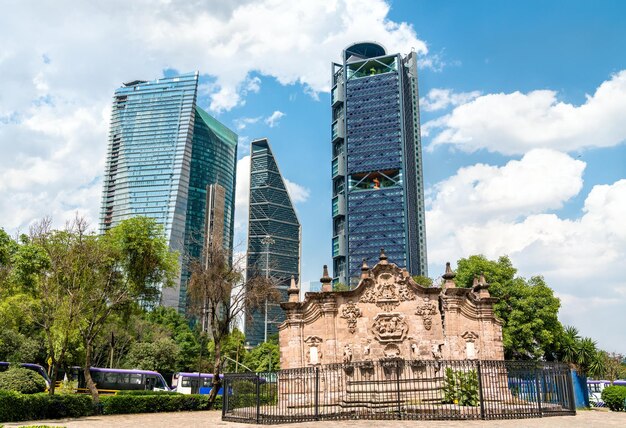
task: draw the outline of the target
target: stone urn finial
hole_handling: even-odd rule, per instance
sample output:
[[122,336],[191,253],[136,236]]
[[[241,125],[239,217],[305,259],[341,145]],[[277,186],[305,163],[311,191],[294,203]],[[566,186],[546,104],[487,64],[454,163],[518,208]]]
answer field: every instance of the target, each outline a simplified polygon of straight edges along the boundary
[[444,280],[443,288],[445,289],[449,288],[453,288],[456,286],[453,280],[454,280],[456,274],[452,271],[450,262],[447,262],[445,272],[442,276]]
[[363,258],[361,270],[361,279],[364,279],[369,277],[369,268],[368,266],[365,258]]
[[328,292],[332,291],[332,279],[329,275],[328,273],[328,269],[327,265],[323,265],[323,276],[319,279],[322,284],[321,291],[324,292]]
[[288,301],[291,302],[299,302],[299,291],[300,291],[296,283],[294,275],[292,275],[291,278],[291,282],[290,287],[288,290]]
[[379,259],[380,260],[380,264],[387,264],[388,262],[388,258],[386,255],[384,251],[384,248],[381,248]]
[[473,289],[479,298],[489,298],[490,294],[488,290],[489,286],[486,280],[483,272],[482,271],[479,277],[475,276],[474,279]]

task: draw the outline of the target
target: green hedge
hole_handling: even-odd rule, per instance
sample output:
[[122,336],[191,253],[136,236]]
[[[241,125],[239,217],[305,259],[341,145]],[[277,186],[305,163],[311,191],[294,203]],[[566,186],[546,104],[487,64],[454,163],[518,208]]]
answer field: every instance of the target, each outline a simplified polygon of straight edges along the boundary
[[[161,393],[148,395],[144,394],[124,394],[100,397],[100,406],[94,406],[90,395],[79,394],[61,394],[49,395],[44,393],[32,394],[23,394],[12,391],[0,391],[0,422],[15,422],[27,420],[52,419],[89,416],[95,413],[102,413],[106,415],[121,414],[167,412],[185,411],[208,410],[208,395],[190,395]],[[221,396],[218,396],[213,409],[220,409],[222,403]]]
[[208,410],[208,395],[156,394],[158,395],[122,395],[104,396],[100,398],[102,409],[102,413],[106,415],[117,414],[146,413],[183,411]]
[[602,390],[601,397],[602,401],[613,411],[624,411],[626,404],[626,386],[608,386]]
[[45,393],[31,394],[23,394],[12,391],[0,391],[0,422],[11,422],[27,420],[50,419],[87,416],[93,414],[94,410],[91,397],[86,395],[55,395],[51,396]]
[[183,394],[173,391],[164,391],[144,390],[119,390],[121,391],[117,391],[115,395],[181,395]]
[[44,379],[37,373],[29,369],[18,367],[11,367],[8,371],[0,372],[0,390],[14,391],[26,394],[32,394],[45,391],[47,385]]

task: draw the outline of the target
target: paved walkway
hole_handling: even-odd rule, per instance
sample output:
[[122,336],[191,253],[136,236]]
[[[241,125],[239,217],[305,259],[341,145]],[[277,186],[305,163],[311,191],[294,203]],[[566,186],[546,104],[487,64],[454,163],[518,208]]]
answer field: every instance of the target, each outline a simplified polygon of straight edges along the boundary
[[[341,428],[374,426],[378,428],[424,427],[431,428],[502,427],[521,428],[555,428],[559,427],[574,428],[626,427],[626,412],[590,411],[579,411],[576,416],[549,417],[549,418],[490,421],[362,421],[355,420],[347,421],[332,421],[312,422],[276,425],[277,428]],[[261,426],[221,421],[221,411],[206,411],[204,412],[189,412],[99,416],[74,419],[22,422],[18,423],[4,423],[5,428],[36,424],[72,428],[158,428],[189,427],[213,427],[248,428]]]

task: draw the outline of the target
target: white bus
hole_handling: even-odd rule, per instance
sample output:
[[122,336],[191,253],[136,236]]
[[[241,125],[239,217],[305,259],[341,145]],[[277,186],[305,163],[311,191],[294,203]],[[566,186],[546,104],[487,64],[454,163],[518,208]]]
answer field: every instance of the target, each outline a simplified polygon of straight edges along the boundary
[[[180,372],[174,374],[172,381],[172,390],[179,393],[186,394],[209,394],[212,389],[213,375],[209,373],[187,372]],[[224,388],[220,388],[218,394],[222,394]],[[220,380],[224,376],[220,375]]]

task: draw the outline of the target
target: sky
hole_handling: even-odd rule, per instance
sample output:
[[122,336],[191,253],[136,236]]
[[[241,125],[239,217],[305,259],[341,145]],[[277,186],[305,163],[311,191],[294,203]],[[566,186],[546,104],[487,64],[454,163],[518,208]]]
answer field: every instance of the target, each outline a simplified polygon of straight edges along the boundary
[[302,282],[318,281],[324,264],[331,264],[331,226],[330,63],[339,60],[343,48],[356,41],[369,40],[383,44],[389,53],[418,52],[429,277],[441,276],[446,262],[479,253],[493,259],[507,254],[522,276],[542,275],[561,300],[560,320],[594,339],[605,350],[626,353],[626,63],[626,3],[616,0],[593,2],[578,0],[527,1],[339,0],[301,2],[274,0],[67,1],[0,0],[0,215],[0,226],[10,233],[26,232],[32,222],[49,215],[59,227],[78,213],[97,226],[112,96],[121,83],[137,79],[147,80],[199,70],[200,78],[198,104],[239,134],[236,211],[236,251],[245,251],[250,140],[268,137],[293,199],[302,225]]

